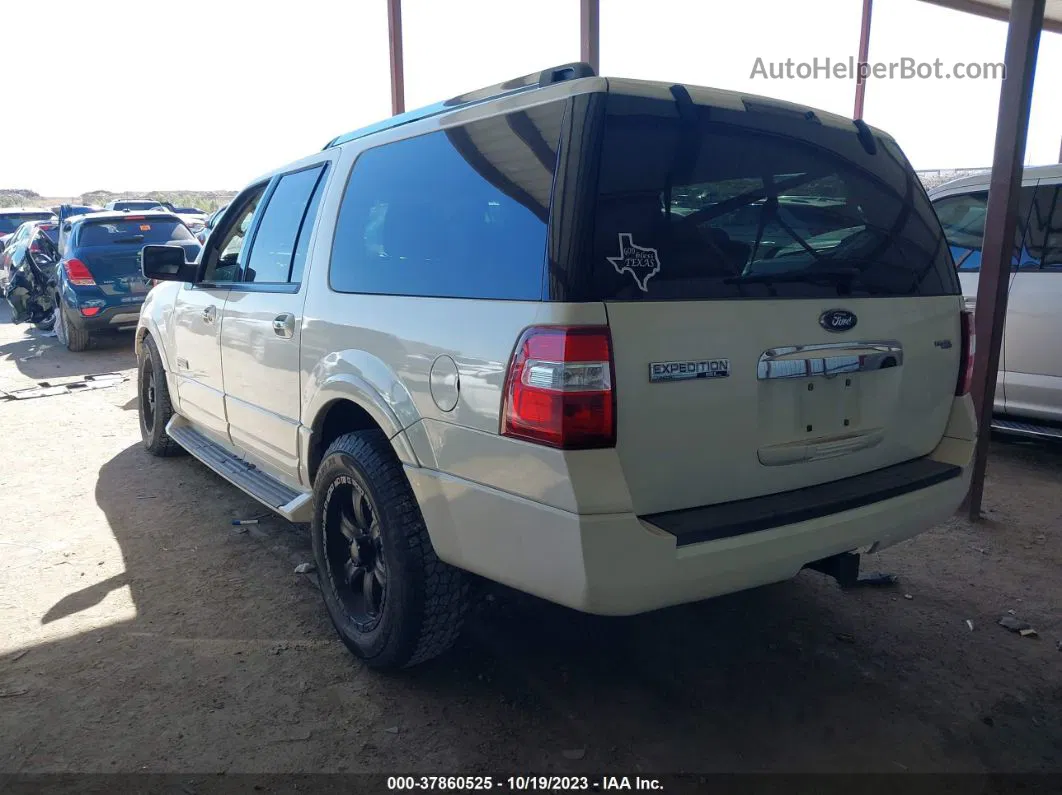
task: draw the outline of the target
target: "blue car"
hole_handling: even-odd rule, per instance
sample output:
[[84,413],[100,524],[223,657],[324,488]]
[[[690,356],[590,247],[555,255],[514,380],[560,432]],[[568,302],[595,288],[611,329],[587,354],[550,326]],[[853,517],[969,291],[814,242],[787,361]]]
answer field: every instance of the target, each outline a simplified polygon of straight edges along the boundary
[[141,276],[140,253],[145,244],[178,245],[185,249],[188,260],[197,257],[201,247],[186,225],[172,213],[157,211],[138,213],[104,211],[75,217],[69,220],[69,231],[65,227],[60,263],[57,269],[56,321],[55,328],[59,341],[72,351],[82,351],[88,347],[92,335],[111,330],[136,329],[140,307],[152,285]]

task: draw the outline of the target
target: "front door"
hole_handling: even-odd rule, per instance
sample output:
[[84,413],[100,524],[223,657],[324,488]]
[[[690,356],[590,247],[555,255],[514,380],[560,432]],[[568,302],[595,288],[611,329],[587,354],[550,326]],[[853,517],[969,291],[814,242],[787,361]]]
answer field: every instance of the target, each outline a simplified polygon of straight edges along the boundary
[[223,400],[224,392],[221,369],[220,338],[225,300],[229,292],[228,287],[212,287],[185,285],[180,291],[174,307],[174,337],[177,384],[180,411],[187,419],[217,435],[227,436],[227,429]]
[[221,345],[225,382],[225,404],[232,443],[252,460],[283,479],[294,480],[298,471],[298,429],[300,421],[300,345],[305,293],[303,277],[324,182],[326,164],[318,162],[274,178],[255,230],[240,284],[234,284],[227,303]]
[[233,284],[239,281],[244,258],[244,242],[248,236],[257,206],[265,188],[263,184],[247,190],[233,202],[232,211],[226,213],[224,230],[203,252],[203,269],[199,282],[182,287],[175,303],[173,323],[177,387],[180,413],[201,428],[222,441],[229,442],[228,421],[225,408],[221,347],[226,302]]

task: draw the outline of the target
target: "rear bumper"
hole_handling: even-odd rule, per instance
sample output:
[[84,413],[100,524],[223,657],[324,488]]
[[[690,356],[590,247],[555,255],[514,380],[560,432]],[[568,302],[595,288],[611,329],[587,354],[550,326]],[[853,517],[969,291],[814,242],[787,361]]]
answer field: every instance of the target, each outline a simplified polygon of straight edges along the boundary
[[109,329],[126,328],[132,329],[137,326],[142,302],[123,305],[104,307],[96,316],[86,317],[81,314],[81,308],[75,307],[68,307],[67,317],[70,324],[86,331],[93,332]]
[[444,561],[523,591],[586,612],[610,615],[632,614],[706,598],[792,578],[807,564],[838,553],[868,547],[874,551],[911,537],[949,518],[960,504],[968,489],[975,428],[970,398],[956,399],[946,437],[928,458],[961,468],[959,475],[927,487],[837,513],[739,535],[680,546],[673,535],[629,513],[584,515],[567,512],[455,477],[411,466],[406,470],[421,507],[435,550]]

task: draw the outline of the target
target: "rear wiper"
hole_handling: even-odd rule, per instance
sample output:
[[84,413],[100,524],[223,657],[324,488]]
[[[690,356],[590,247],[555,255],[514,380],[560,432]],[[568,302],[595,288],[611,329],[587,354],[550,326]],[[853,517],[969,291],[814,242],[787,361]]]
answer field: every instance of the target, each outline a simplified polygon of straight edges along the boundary
[[144,235],[136,235],[122,238],[117,238],[111,242],[116,244],[127,243],[135,243],[140,242],[144,240]]
[[835,268],[833,269],[798,270],[776,273],[756,273],[727,278],[723,280],[723,284],[754,284],[761,283],[765,284],[784,283],[824,283],[838,285],[848,285],[862,273],[858,268]]

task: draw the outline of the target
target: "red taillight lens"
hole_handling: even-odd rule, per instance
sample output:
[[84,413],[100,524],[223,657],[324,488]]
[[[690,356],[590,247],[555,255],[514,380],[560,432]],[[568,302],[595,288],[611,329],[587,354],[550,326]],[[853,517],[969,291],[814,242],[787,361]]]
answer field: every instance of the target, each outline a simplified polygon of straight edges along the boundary
[[961,316],[961,347],[960,370],[956,391],[956,395],[960,396],[968,394],[972,386],[976,341],[974,314],[969,311],[962,311]]
[[615,412],[612,371],[611,339],[607,327],[576,327],[543,326],[526,329],[517,343],[506,379],[501,431],[503,435],[563,449],[581,449],[607,447],[615,445]]
[[94,286],[95,282],[92,273],[84,263],[78,259],[73,258],[68,260],[64,261],[63,266],[66,273],[71,284],[81,286]]
[[100,307],[83,307],[79,310],[81,314],[86,317],[92,317],[98,315],[100,311]]

